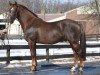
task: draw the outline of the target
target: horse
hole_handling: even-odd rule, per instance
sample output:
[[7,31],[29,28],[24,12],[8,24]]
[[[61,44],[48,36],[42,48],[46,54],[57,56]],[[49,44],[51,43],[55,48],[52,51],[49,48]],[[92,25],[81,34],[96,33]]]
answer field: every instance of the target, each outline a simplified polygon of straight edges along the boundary
[[[19,4],[16,2],[13,3],[9,2],[9,7],[10,5],[9,11],[10,17],[9,15],[10,19],[9,22],[12,24],[13,23],[15,19],[17,19],[21,25],[21,27],[23,31],[25,40],[27,41],[29,46],[32,59],[32,63],[31,70],[33,71],[37,70],[36,65],[37,67],[36,50],[36,43],[47,44],[54,44],[60,42],[66,42],[67,44],[67,40],[69,42],[71,47],[73,51],[74,57],[74,64],[71,69],[70,71],[73,72],[75,72],[77,67],[80,66],[79,70],[82,71],[83,71],[84,66],[84,62],[86,59],[86,42],[85,31],[81,23],[78,22],[70,19],[66,19],[54,22],[47,22],[38,17],[36,14],[31,11],[26,7],[23,5]],[[80,64],[77,62],[80,61]]]

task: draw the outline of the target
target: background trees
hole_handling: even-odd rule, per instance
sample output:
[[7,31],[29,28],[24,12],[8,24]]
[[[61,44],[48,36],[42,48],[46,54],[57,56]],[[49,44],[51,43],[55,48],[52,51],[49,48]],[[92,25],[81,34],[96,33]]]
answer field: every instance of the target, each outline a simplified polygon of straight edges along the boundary
[[9,1],[13,2],[16,1],[21,4],[25,5],[26,6],[31,10],[36,13],[63,13],[68,11],[69,10],[73,9],[82,5],[84,5],[84,3],[80,3],[80,0],[74,0],[76,1],[72,0],[64,0],[66,1],[60,0],[0,0],[0,13],[2,13],[6,11],[8,11],[9,3]]

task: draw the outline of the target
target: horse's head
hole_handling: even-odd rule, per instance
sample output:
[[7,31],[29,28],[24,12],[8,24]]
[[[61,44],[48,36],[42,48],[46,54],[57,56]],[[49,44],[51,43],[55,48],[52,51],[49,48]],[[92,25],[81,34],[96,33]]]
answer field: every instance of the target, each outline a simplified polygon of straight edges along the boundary
[[18,7],[17,2],[13,3],[11,3],[9,2],[10,7],[9,11],[10,15],[10,23],[12,24],[17,17],[18,17]]

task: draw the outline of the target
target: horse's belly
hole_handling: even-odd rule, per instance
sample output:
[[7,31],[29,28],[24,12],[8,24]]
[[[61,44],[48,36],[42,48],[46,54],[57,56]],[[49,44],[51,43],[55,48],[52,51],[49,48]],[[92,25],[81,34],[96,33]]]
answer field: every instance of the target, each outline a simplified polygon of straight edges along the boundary
[[46,44],[54,44],[62,41],[61,40],[61,39],[49,40],[45,40],[41,39],[43,40],[38,40],[37,43]]
[[52,44],[57,43],[63,41],[63,39],[61,35],[53,35],[49,36],[51,35],[45,36],[43,34],[43,37],[39,37],[41,38],[37,39],[37,43],[48,44]]

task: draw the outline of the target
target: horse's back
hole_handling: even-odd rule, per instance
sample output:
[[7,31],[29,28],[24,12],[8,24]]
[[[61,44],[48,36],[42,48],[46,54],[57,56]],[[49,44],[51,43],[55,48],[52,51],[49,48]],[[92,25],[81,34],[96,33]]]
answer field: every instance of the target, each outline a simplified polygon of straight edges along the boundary
[[68,19],[64,19],[64,20],[58,22],[61,22],[57,25],[62,29],[64,37],[65,40],[74,41],[79,41],[81,32],[81,25],[76,21]]
[[79,23],[73,20],[68,19],[64,19],[64,20],[53,22],[47,23],[49,22],[40,22],[42,23],[40,27],[38,32],[39,36],[38,38],[39,42],[48,43],[54,43],[64,41],[68,41],[66,40],[71,41],[79,41],[81,32],[81,27]]

